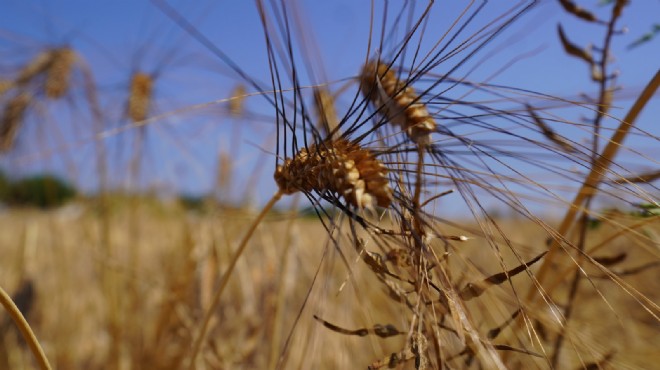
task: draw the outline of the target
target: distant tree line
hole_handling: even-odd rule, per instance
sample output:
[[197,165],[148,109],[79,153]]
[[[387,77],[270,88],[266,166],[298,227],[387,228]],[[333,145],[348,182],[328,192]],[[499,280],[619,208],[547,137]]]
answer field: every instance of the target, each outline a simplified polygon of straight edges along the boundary
[[51,174],[41,174],[33,175],[17,179],[10,179],[4,172],[0,171],[0,203],[12,207],[28,207],[51,208],[59,206],[76,196],[77,192],[76,188],[71,184],[56,176]]

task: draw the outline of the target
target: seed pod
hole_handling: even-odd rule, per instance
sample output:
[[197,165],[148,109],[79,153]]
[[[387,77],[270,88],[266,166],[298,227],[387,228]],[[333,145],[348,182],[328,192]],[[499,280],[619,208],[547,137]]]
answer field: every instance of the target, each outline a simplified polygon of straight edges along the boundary
[[616,0],[615,4],[613,8],[613,14],[612,18],[615,19],[619,18],[621,15],[623,8],[628,5],[630,1],[628,0]]
[[592,22],[596,21],[597,19],[594,14],[577,5],[573,2],[568,0],[559,0],[560,3],[566,11],[572,14],[581,19]]
[[309,150],[303,149],[292,159],[285,160],[283,165],[277,167],[274,177],[281,191],[285,194],[290,194],[300,191],[310,192],[315,191],[321,193],[327,191],[339,194],[351,205],[360,208],[370,208],[376,205],[387,208],[390,204],[392,199],[392,192],[389,186],[386,167],[374,157],[372,153],[356,144],[343,139],[329,141],[310,147]]
[[538,126],[542,133],[547,139],[561,147],[564,151],[569,152],[576,152],[576,150],[570,143],[570,142],[560,135],[555,132],[551,127],[547,125],[543,119],[535,113],[534,109],[531,106],[527,105],[527,110],[534,123]]
[[137,72],[133,74],[131,79],[130,94],[128,102],[128,117],[134,122],[139,122],[145,120],[149,113],[153,90],[153,79],[147,73]]
[[416,144],[428,144],[431,140],[431,133],[435,131],[437,125],[434,119],[429,113],[425,105],[419,102],[419,97],[412,87],[399,80],[393,70],[386,63],[371,61],[363,67],[360,77],[360,85],[362,92],[390,122],[401,127]]
[[65,95],[69,89],[72,67],[76,60],[76,53],[71,49],[66,47],[50,50],[51,60],[46,71],[46,77],[44,89],[46,96],[53,99],[57,99]]
[[589,64],[593,66],[595,63],[592,55],[590,51],[586,48],[581,48],[570,42],[565,34],[561,25],[558,25],[558,35],[566,53],[570,55],[578,58],[583,60]]

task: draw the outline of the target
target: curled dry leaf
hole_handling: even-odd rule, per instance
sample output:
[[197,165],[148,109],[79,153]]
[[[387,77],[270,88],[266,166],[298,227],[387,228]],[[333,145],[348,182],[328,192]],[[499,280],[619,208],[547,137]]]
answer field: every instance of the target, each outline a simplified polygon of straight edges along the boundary
[[534,122],[539,128],[545,137],[552,142],[559,146],[567,152],[575,152],[575,148],[565,139],[559,135],[549,126],[537,115],[532,107],[528,105],[527,110]]
[[595,65],[591,52],[585,48],[581,48],[570,42],[566,36],[561,25],[558,25],[558,32],[560,39],[565,51],[570,55],[574,56],[585,61],[586,62],[591,65]]
[[477,283],[468,283],[459,293],[461,299],[468,300],[480,296],[485,290],[494,285],[498,285],[523,271],[541,259],[548,252],[544,252],[528,262],[522,264],[508,271],[495,274]]
[[342,328],[327,321],[323,319],[316,315],[313,315],[314,319],[320,322],[329,329],[342,334],[349,335],[353,335],[363,337],[372,334],[380,337],[385,338],[398,335],[407,334],[404,332],[400,331],[394,326],[390,324],[383,325],[379,324],[375,324],[372,328],[366,328],[354,329],[354,330]]
[[596,21],[597,19],[595,15],[587,10],[579,6],[573,2],[568,0],[559,0],[560,3],[566,11],[572,14],[581,19],[592,22]]

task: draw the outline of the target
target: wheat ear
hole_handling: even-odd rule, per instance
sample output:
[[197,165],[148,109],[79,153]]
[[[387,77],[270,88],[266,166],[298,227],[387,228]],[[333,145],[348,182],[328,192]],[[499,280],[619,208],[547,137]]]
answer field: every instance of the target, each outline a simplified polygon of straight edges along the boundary
[[319,193],[331,192],[339,194],[351,205],[358,208],[371,208],[375,205],[386,208],[391,204],[392,194],[387,176],[387,168],[379,161],[375,157],[372,152],[344,139],[324,142],[306,149],[302,149],[294,158],[285,160],[283,165],[277,167],[274,177],[281,191],[285,194],[291,194],[299,191],[308,192],[315,191]]
[[58,48],[51,51],[51,61],[49,66],[46,71],[46,79],[44,89],[46,96],[52,99],[58,99],[65,95],[69,89],[72,68],[77,58],[76,53],[71,49],[67,47]]
[[409,83],[398,79],[394,71],[386,64],[379,61],[370,61],[363,68],[360,75],[360,88],[364,96],[373,102],[378,111],[390,122],[401,127],[414,142],[420,144],[428,144],[431,140],[431,133],[435,131],[437,125],[434,118],[430,115],[425,105],[420,102],[420,98]]
[[134,122],[139,122],[145,120],[149,113],[153,91],[153,78],[147,74],[139,72],[137,72],[131,77],[130,90],[130,95],[128,101],[128,117]]

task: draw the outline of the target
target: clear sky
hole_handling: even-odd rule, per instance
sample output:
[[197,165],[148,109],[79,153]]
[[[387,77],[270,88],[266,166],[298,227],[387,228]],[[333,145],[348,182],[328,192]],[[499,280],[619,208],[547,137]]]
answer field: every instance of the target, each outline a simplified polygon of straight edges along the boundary
[[[149,2],[108,0],[16,1],[0,0],[0,56],[0,76],[5,79],[46,47],[65,43],[74,47],[93,71],[108,129],[126,126],[125,109],[130,76],[134,71],[158,72],[155,86],[156,98],[152,113],[164,116],[143,127],[130,127],[120,133],[110,133],[105,140],[110,152],[114,183],[121,186],[134,181],[171,192],[207,192],[214,185],[219,154],[233,153],[234,173],[231,198],[236,199],[247,190],[254,176],[262,180],[250,191],[256,202],[268,198],[274,187],[272,183],[274,140],[273,110],[261,96],[250,97],[245,103],[253,117],[229,118],[225,102],[203,107],[197,105],[229,98],[236,84],[246,82],[206,47],[197,42]],[[567,16],[555,0],[545,0],[518,20],[456,73],[461,78],[474,66],[469,79],[518,87],[572,99],[583,93],[592,95],[597,91],[583,63],[564,54],[555,27],[561,22],[572,41],[581,45],[602,43],[605,28]],[[377,44],[368,49],[370,1],[287,1],[300,17],[294,32],[304,39],[296,40],[296,61],[308,61],[312,68],[299,64],[303,84],[329,82],[331,90],[338,91],[345,85],[352,85],[366,54],[377,55]],[[35,115],[19,139],[20,151],[1,162],[10,172],[25,173],[46,168],[67,174],[88,190],[95,187],[94,143],[86,125],[62,123],[68,119],[85,120],[84,106],[73,99],[40,107],[44,115]],[[177,1],[172,5],[209,40],[251,76],[268,86],[270,75],[266,58],[263,29],[253,1]],[[660,67],[660,40],[629,50],[625,47],[652,29],[660,13],[660,0],[633,0],[618,25],[627,28],[628,34],[614,38],[612,67],[621,71],[618,82],[622,89],[615,96],[616,102],[611,114],[622,118],[636,95]],[[641,156],[632,156],[630,165],[648,169],[648,164],[657,164],[660,108],[656,97],[639,119],[638,126],[651,134],[632,139],[628,145],[642,151],[649,163],[637,163]],[[444,35],[465,8],[467,1],[436,1],[428,22],[422,49],[428,49]],[[495,19],[516,2],[491,1],[463,33],[463,40]],[[142,179],[133,181],[125,171],[140,135],[144,135],[144,160],[141,164]],[[597,0],[578,2],[606,19],[609,8],[597,5]],[[564,109],[556,111],[566,120],[577,121],[585,111]],[[438,67],[434,72],[449,71],[460,58],[460,54]],[[402,25],[397,33],[386,37],[385,49],[402,36]],[[347,94],[339,98],[347,107],[353,95]],[[425,4],[421,1],[415,10],[418,15]],[[395,13],[394,5],[389,13],[391,23]],[[316,77],[303,76],[312,70]],[[545,103],[532,99],[532,105]]]

